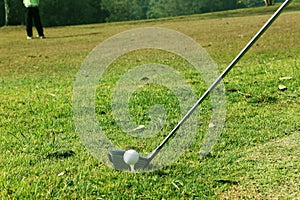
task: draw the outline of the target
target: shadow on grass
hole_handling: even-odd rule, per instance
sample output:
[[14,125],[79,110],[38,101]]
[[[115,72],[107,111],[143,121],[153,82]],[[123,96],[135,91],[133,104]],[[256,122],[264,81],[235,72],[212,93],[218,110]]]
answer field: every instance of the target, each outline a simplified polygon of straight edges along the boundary
[[76,34],[70,35],[54,36],[47,36],[46,39],[54,39],[69,38],[81,37],[90,36],[99,35],[103,33],[99,32],[94,32],[92,33]]
[[56,151],[48,154],[46,157],[46,159],[54,159],[52,158],[59,159],[64,159],[69,157],[73,157],[71,156],[75,155],[75,152],[71,150],[59,150],[61,151]]

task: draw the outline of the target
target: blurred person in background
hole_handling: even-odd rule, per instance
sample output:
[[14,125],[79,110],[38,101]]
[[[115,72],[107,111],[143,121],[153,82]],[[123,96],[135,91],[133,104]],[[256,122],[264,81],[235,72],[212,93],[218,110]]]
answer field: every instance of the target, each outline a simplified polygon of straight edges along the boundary
[[33,22],[34,20],[34,24],[38,33],[38,37],[42,39],[44,39],[45,38],[41,21],[38,7],[39,5],[39,0],[23,0],[23,3],[26,8],[26,25],[27,39],[32,39],[33,37],[33,32],[32,30]]

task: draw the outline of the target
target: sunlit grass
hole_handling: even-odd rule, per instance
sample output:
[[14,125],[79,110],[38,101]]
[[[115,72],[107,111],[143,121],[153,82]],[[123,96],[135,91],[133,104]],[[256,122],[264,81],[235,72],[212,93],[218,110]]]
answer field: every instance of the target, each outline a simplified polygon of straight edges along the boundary
[[[271,15],[262,15],[260,8],[259,15],[249,12],[247,17],[242,9],[235,17],[226,17],[228,12],[203,17],[202,15],[175,18],[164,20],[47,28],[45,30],[47,40],[34,39],[29,41],[25,39],[25,27],[5,27],[0,29],[0,139],[0,198],[5,199],[139,199],[177,199],[254,198],[258,199],[273,198],[295,198],[300,196],[297,166],[299,166],[299,136],[300,54],[300,12],[296,11],[283,13],[258,42],[224,80],[227,91],[227,114],[226,123],[221,136],[212,153],[211,157],[204,160],[199,159],[200,140],[208,127],[201,128],[195,141],[180,160],[172,165],[151,173],[134,174],[115,171],[94,159],[82,144],[73,124],[72,102],[73,86],[77,73],[84,59],[93,48],[109,37],[126,30],[140,27],[155,26],[174,29],[190,36],[206,49],[218,65],[219,71],[223,70],[254,34]],[[155,51],[144,56],[146,51],[140,51],[116,61],[107,71],[97,88],[96,108],[103,131],[121,133],[112,118],[110,108],[110,98],[118,79],[131,67],[153,59],[178,68],[199,96],[206,88],[200,76],[179,59],[171,59],[169,54]],[[150,122],[147,110],[155,101],[165,103],[170,110],[169,115],[173,125],[179,117],[176,113],[176,100],[162,87],[149,87],[137,91],[137,99],[131,98],[131,111],[137,113],[136,120],[142,123]],[[160,135],[141,142],[137,139],[133,142],[111,136],[111,140],[120,146],[137,145],[142,150],[151,151],[161,140],[165,136]],[[201,119],[207,125],[209,118],[209,103],[204,101]],[[281,84],[286,86],[288,90],[282,91],[277,88]],[[167,95],[171,103],[165,102]],[[282,77],[292,77],[289,79],[279,79]],[[137,103],[144,106],[133,107]]]

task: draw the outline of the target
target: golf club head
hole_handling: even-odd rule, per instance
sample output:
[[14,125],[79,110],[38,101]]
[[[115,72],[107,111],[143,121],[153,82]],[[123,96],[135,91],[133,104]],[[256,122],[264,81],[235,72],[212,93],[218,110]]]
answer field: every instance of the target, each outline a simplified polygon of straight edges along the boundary
[[[115,169],[122,171],[130,171],[130,166],[127,164],[125,162],[123,158],[124,154],[127,151],[123,150],[113,150],[108,153],[109,159],[112,163]],[[134,169],[138,171],[139,170],[144,170],[149,168],[149,160],[146,158],[139,156],[139,158],[138,162],[134,165]]]

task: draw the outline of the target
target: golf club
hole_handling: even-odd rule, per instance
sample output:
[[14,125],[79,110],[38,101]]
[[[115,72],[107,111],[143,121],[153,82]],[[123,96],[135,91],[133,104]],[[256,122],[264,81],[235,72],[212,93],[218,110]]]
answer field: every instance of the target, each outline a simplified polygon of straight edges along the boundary
[[[137,162],[134,166],[134,170],[145,169],[150,169],[151,167],[150,163],[153,159],[160,151],[162,148],[181,126],[189,117],[194,111],[208,95],[219,83],[226,75],[253,45],[261,36],[275,20],[280,14],[283,9],[289,4],[291,0],[286,0],[277,10],[264,25],[248,43],[221,74],[209,88],[205,92],[193,106],[186,114],[182,119],[173,129],[169,134],[157,147],[150,155],[146,158],[140,156]],[[113,165],[115,169],[120,170],[130,170],[130,166],[124,162],[123,156],[126,151],[124,150],[113,150],[108,153],[109,159]]]

